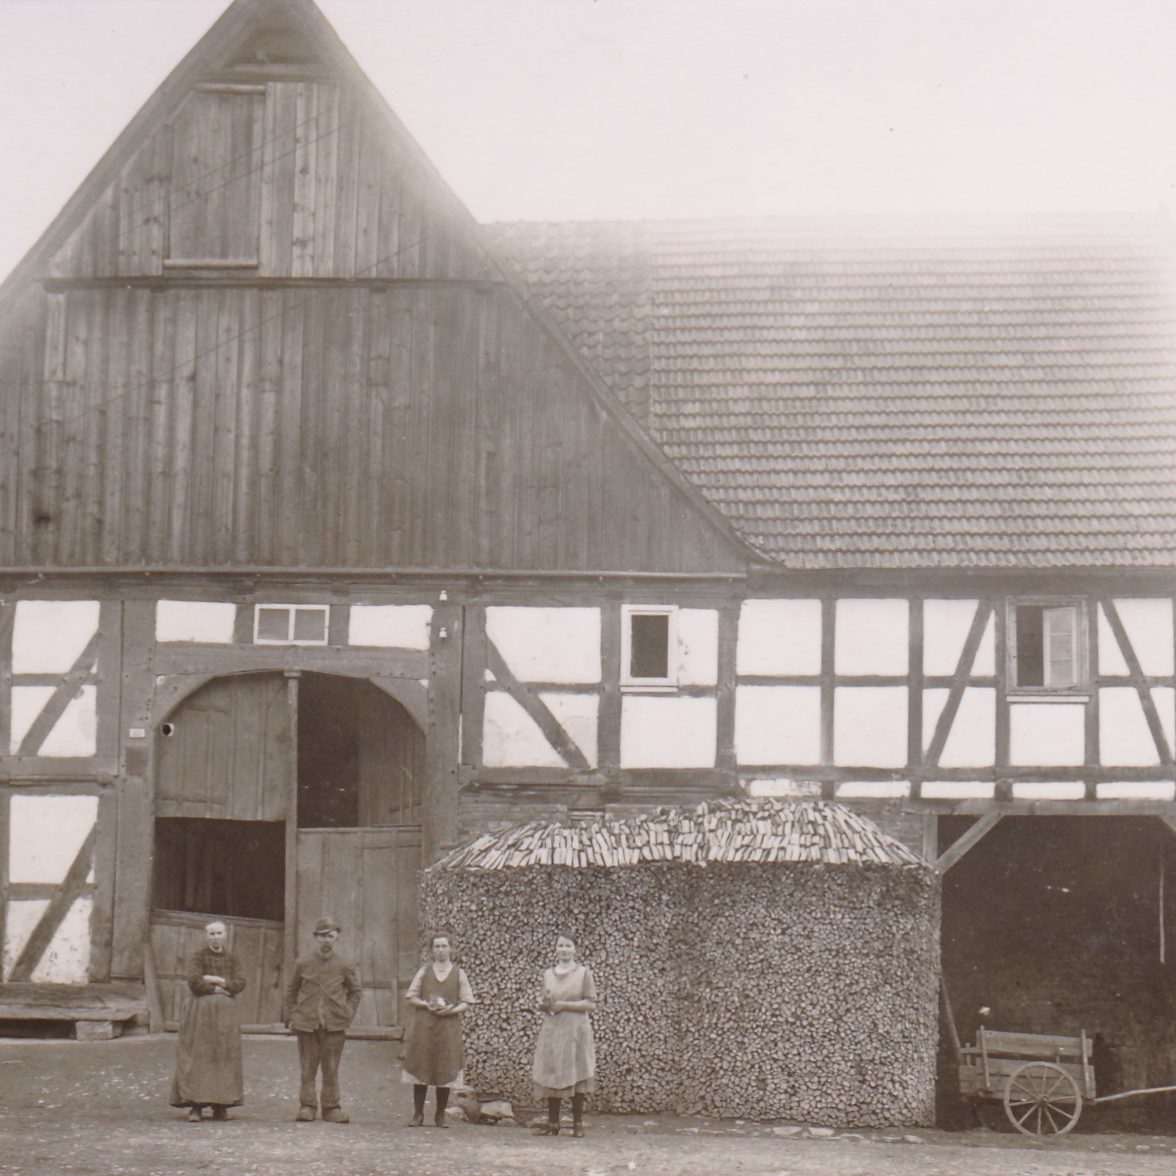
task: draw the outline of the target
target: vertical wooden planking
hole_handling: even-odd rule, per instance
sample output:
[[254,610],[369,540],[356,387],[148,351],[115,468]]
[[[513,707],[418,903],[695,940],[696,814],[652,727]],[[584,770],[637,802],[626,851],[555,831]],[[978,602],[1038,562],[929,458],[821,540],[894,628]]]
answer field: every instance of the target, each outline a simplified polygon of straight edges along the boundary
[[336,199],[338,175],[340,123],[340,87],[335,84],[318,83],[317,87],[318,117],[316,126],[315,203],[315,243],[313,259],[313,272],[320,277],[335,276],[335,238],[337,214]]
[[151,435],[151,408],[153,392],[152,361],[154,343],[152,335],[152,296],[148,291],[136,290],[128,294],[126,320],[129,324],[130,342],[130,364],[128,385],[118,417],[123,423],[126,456],[117,472],[118,496],[112,500],[108,493],[107,500],[112,506],[103,535],[104,558],[108,562],[148,562],[149,530],[147,480],[152,458],[149,448]]
[[147,462],[148,495],[144,550],[145,562],[162,564],[167,561],[170,509],[173,476],[171,436],[174,395],[173,387],[176,362],[176,317],[173,300],[160,292],[143,293],[151,320],[151,369],[147,408],[149,447]]
[[230,561],[239,564],[254,562],[256,557],[255,503],[261,472],[258,462],[259,381],[261,291],[247,288],[234,297],[234,301],[240,308],[239,324],[240,338],[237,345],[238,359],[235,443],[233,461],[230,542]]
[[[369,272],[373,276],[391,278],[406,276],[403,267],[403,251],[405,243],[401,221],[404,179],[395,162],[376,154],[375,159],[380,161],[373,166],[379,176],[379,189],[376,195],[377,203],[377,235]],[[376,142],[382,147],[382,141],[377,135]]]
[[252,493],[254,504],[250,520],[253,537],[248,556],[260,563],[273,562],[278,551],[279,497],[281,482],[279,471],[279,448],[282,429],[281,413],[283,328],[282,313],[284,294],[279,291],[264,291],[259,294],[260,306],[260,342],[256,476]]
[[215,451],[218,426],[217,368],[219,291],[201,288],[193,293],[195,312],[195,342],[194,391],[190,473],[188,479],[187,521],[189,540],[186,562],[204,564],[213,562],[213,536],[218,524],[216,516],[216,476]]
[[199,478],[196,470],[193,433],[195,427],[198,330],[198,291],[178,291],[168,299],[175,319],[175,365],[173,371],[169,478],[170,489],[169,504],[168,557],[171,562],[181,564],[193,562],[189,508],[190,497],[199,495]]
[[325,501],[332,479],[339,475],[331,469],[331,455],[327,445],[326,426],[328,392],[327,359],[325,354],[329,295],[324,291],[319,296],[303,299],[301,309],[304,325],[303,335],[300,463],[300,518],[297,536],[296,563],[301,566],[313,566],[323,563],[324,533],[329,515]]
[[335,164],[336,172],[335,181],[336,187],[333,262],[331,275],[342,278],[354,277],[357,269],[357,223],[359,204],[359,170],[361,130],[355,93],[351,88],[340,87],[337,92],[338,110],[338,147]]
[[491,566],[496,555],[495,535],[501,531],[500,517],[502,502],[500,481],[502,474],[499,458],[499,437],[493,410],[502,384],[500,300],[495,292],[476,298],[474,305],[479,329],[477,378],[471,408],[473,417],[476,449],[475,470],[475,500],[471,507],[475,528],[475,561],[478,566]]
[[[244,456],[238,448],[238,431],[241,419],[240,357],[242,321],[241,310],[244,304],[244,291],[217,291],[214,301],[217,327],[215,353],[206,360],[215,378],[210,401],[214,423],[212,439],[213,490],[209,523],[212,529],[207,548],[213,563],[228,564],[233,558],[234,499],[238,460]],[[253,341],[247,338],[242,345],[247,349]]]
[[318,114],[318,87],[312,83],[297,83],[296,88],[296,121],[294,131],[294,178],[292,228],[292,253],[291,274],[295,277],[306,277],[314,275],[315,222],[315,171],[317,158]]
[[301,525],[302,403],[303,303],[294,291],[281,294],[283,313],[280,410],[279,487],[278,515],[275,521],[277,533],[276,555],[280,563],[290,567],[298,562],[300,553],[299,537]]
[[426,276],[422,258],[426,234],[426,225],[422,197],[417,180],[404,166],[403,155],[398,158],[400,180],[398,241],[395,252],[395,266],[390,270],[395,276],[416,278]]
[[406,516],[410,505],[411,483],[407,438],[412,402],[407,359],[407,315],[402,294],[382,290],[371,294],[367,316],[368,350],[368,405],[369,427],[367,476],[362,501],[367,504],[366,549],[360,556],[373,566],[383,563],[408,562]]
[[291,275],[293,271],[296,129],[298,117],[298,83],[278,82],[267,86],[262,178],[261,182],[262,236],[260,251],[261,273],[266,276],[282,277]]
[[386,181],[382,158],[373,141],[374,133],[370,121],[365,120],[358,126],[357,135],[359,147],[355,158],[347,165],[356,172],[355,268],[352,277],[368,277],[376,274],[381,247],[380,211]]
[[65,539],[61,548],[61,561],[69,563],[99,562],[97,552],[91,554],[93,537],[102,509],[102,465],[100,453],[105,433],[108,395],[106,389],[109,347],[107,313],[108,301],[102,291],[78,291],[69,297],[77,302],[77,313],[71,313],[67,358],[67,403],[63,423],[66,446],[64,456],[66,464],[74,468],[66,473],[68,490],[63,499],[65,519]]
[[367,551],[361,544],[362,513],[361,500],[361,480],[369,462],[372,439],[366,426],[366,307],[370,295],[364,290],[351,290],[341,298],[343,315],[337,331],[342,353],[337,384],[332,383],[332,395],[339,402],[337,426],[339,437],[339,476],[341,480],[337,521],[338,536],[334,547],[336,562],[349,566],[358,566]]

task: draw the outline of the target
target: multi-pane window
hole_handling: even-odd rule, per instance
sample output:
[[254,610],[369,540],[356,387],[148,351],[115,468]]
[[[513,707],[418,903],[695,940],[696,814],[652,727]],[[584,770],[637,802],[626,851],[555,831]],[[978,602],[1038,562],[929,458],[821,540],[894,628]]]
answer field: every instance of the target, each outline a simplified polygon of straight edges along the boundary
[[1009,638],[1011,671],[1011,684],[1016,690],[1071,690],[1086,686],[1084,648],[1085,614],[1078,602],[1039,600],[1015,602],[1010,609],[1011,632]]
[[328,629],[328,607],[323,605],[260,604],[256,606],[254,636],[255,644],[266,644],[323,645],[327,643]]

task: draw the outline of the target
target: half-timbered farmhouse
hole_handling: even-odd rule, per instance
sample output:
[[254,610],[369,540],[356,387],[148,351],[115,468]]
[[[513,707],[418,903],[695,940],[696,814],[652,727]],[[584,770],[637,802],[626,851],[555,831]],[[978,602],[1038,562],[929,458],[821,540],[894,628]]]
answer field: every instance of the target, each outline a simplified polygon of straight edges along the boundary
[[342,920],[365,985],[362,1026],[392,1033],[417,956],[416,879],[421,866],[467,833],[531,816],[618,812],[727,794],[822,797],[853,805],[942,866],[944,968],[962,1034],[983,1002],[1003,1028],[1101,1035],[1105,1074],[1173,1080],[1166,908],[1176,905],[1176,357],[1172,226],[1164,215],[1107,218],[477,226],[308,0],[237,0],[130,123],[0,292],[0,922],[3,1013],[146,992],[159,1019],[175,1019],[175,973],[209,915],[223,916],[252,972],[246,1021],[277,1022],[282,969],[324,911]]

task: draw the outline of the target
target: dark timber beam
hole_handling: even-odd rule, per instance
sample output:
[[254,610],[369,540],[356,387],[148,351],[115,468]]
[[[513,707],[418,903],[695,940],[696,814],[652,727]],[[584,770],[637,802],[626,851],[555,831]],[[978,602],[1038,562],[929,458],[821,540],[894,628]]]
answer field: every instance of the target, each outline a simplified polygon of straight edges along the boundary
[[988,834],[1002,819],[1001,814],[991,813],[982,817],[938,857],[935,863],[937,873],[943,875]]

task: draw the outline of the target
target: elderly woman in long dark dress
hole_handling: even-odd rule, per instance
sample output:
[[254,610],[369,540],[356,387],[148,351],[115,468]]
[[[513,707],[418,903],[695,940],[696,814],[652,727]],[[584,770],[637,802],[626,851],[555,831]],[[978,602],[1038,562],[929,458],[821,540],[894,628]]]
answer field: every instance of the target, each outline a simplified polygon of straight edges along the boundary
[[434,1086],[436,1099],[434,1126],[446,1128],[445,1113],[451,1086],[464,1084],[462,1073],[464,1056],[459,1016],[474,1000],[465,972],[453,962],[451,940],[446,933],[434,933],[429,940],[431,960],[416,972],[405,997],[415,1010],[402,1070],[402,1081],[413,1083],[414,1111],[409,1126],[422,1127],[428,1085]]
[[191,995],[180,1026],[176,1066],[169,1105],[189,1108],[189,1122],[201,1122],[203,1107],[211,1107],[213,1120],[229,1119],[228,1108],[243,1103],[242,1055],[239,1017],[235,998],[245,988],[246,982],[237,958],[226,949],[227,931],[224,922],[214,921],[205,927],[205,945],[193,955],[187,979]]
[[532,1073],[534,1098],[547,1100],[548,1122],[536,1130],[537,1135],[559,1135],[561,1102],[566,1097],[571,1097],[573,1117],[572,1136],[584,1136],[583,1111],[586,1095],[595,1089],[595,1049],[589,1014],[595,1006],[596,992],[591,970],[576,960],[576,943],[569,935],[560,935],[555,942],[556,964],[543,975],[543,994],[540,1005],[544,1018],[537,1041]]

